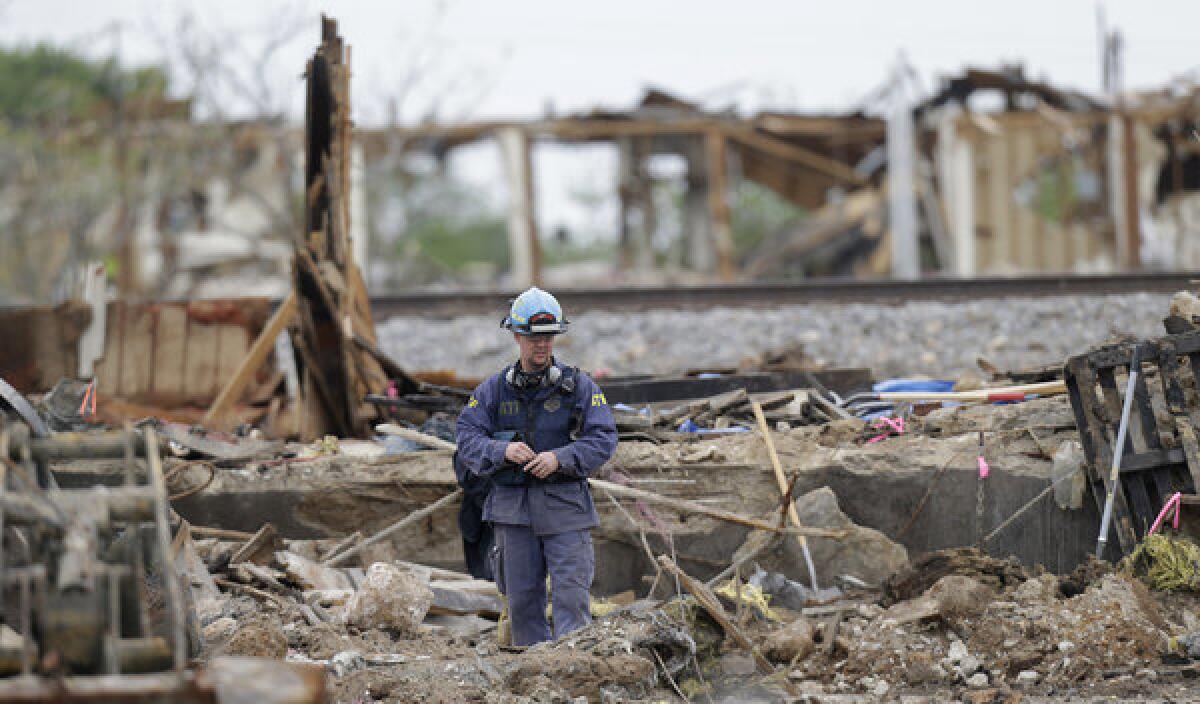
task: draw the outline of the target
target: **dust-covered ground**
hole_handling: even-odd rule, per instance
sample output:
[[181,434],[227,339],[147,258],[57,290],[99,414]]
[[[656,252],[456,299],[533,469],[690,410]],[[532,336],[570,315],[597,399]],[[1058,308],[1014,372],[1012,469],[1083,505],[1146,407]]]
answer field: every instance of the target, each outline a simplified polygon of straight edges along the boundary
[[[447,615],[447,591],[496,599],[492,585],[421,567],[418,554],[351,562],[352,568],[321,567],[315,563],[338,539],[292,540],[255,567],[229,563],[236,541],[197,539],[198,555],[222,581],[222,592],[198,603],[207,654],[250,654],[324,666],[334,702],[802,702],[902,701],[906,702],[1193,701],[1200,698],[1200,663],[1188,651],[1188,636],[1200,633],[1200,599],[1190,588],[1172,592],[1150,590],[1140,569],[1121,570],[1092,560],[1061,576],[1000,553],[960,548],[911,553],[892,539],[907,528],[869,527],[863,486],[889,486],[887,500],[902,498],[894,519],[907,519],[927,487],[947,491],[961,481],[938,470],[971,471],[978,430],[988,430],[991,481],[1022,478],[1034,493],[1049,484],[1051,456],[1076,437],[1065,400],[1051,397],[1022,404],[943,409],[913,422],[904,436],[866,444],[855,421],[842,421],[773,434],[787,467],[810,480],[794,503],[804,526],[841,531],[842,536],[808,538],[824,586],[841,589],[834,595],[805,592],[807,573],[793,538],[780,536],[726,580],[713,581],[715,595],[700,602],[686,583],[641,561],[645,574],[624,597],[597,598],[594,624],[561,640],[524,650],[505,646],[493,608],[469,615]],[[623,442],[606,477],[616,480],[620,469],[636,485],[704,500],[737,494],[737,501],[711,504],[758,518],[778,513],[760,437],[744,434],[697,442]],[[640,502],[624,502],[625,510],[609,514],[596,534],[619,540],[618,520],[636,553],[677,554],[661,533],[665,528],[681,539],[677,559],[698,580],[703,563],[686,557],[685,533],[707,534],[701,519]],[[1083,510],[1060,507],[1057,496],[1045,495],[1011,529],[1035,538]],[[705,556],[715,568],[729,564],[769,533],[755,532],[725,548],[710,540]],[[941,512],[963,510],[966,502],[933,499],[912,530],[937,524]],[[316,481],[324,471],[348,479],[344,492],[362,491],[354,472],[311,466],[306,481]],[[424,475],[445,453],[425,452],[412,457],[412,471]],[[382,482],[403,484],[406,473],[365,464]],[[741,493],[706,476],[720,474],[750,488]],[[989,530],[1014,511],[1010,505],[986,520]],[[628,567],[600,561],[598,570]],[[771,576],[756,581],[755,565]],[[887,513],[877,498],[874,513]],[[911,485],[912,497],[896,493]]]
[[[949,377],[978,372],[977,358],[983,356],[1002,370],[1061,363],[1067,357],[1120,334],[1160,336],[1170,296],[1155,294],[1121,295],[994,299],[951,303],[923,301],[893,304],[821,304],[784,306],[770,309],[738,308],[570,313],[571,330],[558,344],[559,357],[586,370],[608,369],[615,373],[671,373],[706,367],[729,367],[772,350],[801,345],[815,361],[829,367],[868,367],[879,377],[918,375]],[[396,316],[378,325],[382,347],[405,367],[415,370],[450,369],[464,376],[484,376],[513,361],[512,337],[498,326],[503,310],[491,315],[469,315],[447,319]]]
[[309,625],[292,604],[276,600],[261,605],[242,597],[229,602],[219,630],[209,626],[209,646],[214,653],[247,654],[322,664],[329,669],[332,701],[357,704],[368,702],[661,702],[666,701],[761,702],[954,701],[977,702],[1060,701],[1196,701],[1197,666],[1169,654],[1169,637],[1196,628],[1196,596],[1152,592],[1135,579],[1095,566],[1067,579],[1021,569],[965,550],[950,554],[951,570],[923,592],[897,602],[895,593],[857,592],[825,614],[818,606],[808,615],[775,606],[766,613],[725,593],[719,599],[727,617],[754,648],[739,647],[693,598],[686,595],[660,603],[644,599],[600,618],[591,626],[561,640],[525,650],[500,646],[494,628],[459,631],[428,622],[416,633],[343,625],[332,608],[333,624]]

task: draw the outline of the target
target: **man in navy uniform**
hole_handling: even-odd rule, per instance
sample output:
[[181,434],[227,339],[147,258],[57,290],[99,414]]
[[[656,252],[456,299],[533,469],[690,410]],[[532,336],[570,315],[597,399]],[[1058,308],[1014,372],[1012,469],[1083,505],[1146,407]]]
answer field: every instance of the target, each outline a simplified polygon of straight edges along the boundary
[[[516,298],[502,326],[512,331],[520,353],[518,361],[480,384],[457,420],[458,463],[472,476],[491,479],[493,485],[483,508],[483,519],[493,525],[497,550],[496,581],[509,603],[513,645],[526,646],[565,635],[590,623],[589,592],[594,574],[594,555],[590,531],[599,521],[586,478],[609,459],[617,446],[617,431],[605,396],[592,379],[577,369],[560,364],[553,356],[554,338],[568,327],[556,298],[534,286]],[[553,633],[546,617],[546,574],[551,578]]]

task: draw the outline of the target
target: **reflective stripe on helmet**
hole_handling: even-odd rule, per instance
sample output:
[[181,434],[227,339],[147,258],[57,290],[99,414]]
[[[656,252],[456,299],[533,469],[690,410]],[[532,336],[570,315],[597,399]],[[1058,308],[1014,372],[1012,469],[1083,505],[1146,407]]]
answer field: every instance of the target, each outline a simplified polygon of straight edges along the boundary
[[509,315],[503,321],[502,326],[521,334],[559,334],[566,331],[568,323],[563,316],[561,307],[554,296],[536,287],[532,287],[514,299]]

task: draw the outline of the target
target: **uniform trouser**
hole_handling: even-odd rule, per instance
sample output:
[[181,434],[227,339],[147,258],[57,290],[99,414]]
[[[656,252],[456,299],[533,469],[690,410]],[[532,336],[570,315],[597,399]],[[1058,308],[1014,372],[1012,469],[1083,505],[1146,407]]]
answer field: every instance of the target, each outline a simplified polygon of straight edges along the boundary
[[529,526],[494,524],[500,562],[497,572],[497,581],[508,602],[514,646],[525,646],[549,640],[552,634],[546,615],[546,575],[550,575],[552,596],[553,637],[557,638],[590,624],[589,593],[594,575],[594,553],[589,530],[579,530],[538,537]]

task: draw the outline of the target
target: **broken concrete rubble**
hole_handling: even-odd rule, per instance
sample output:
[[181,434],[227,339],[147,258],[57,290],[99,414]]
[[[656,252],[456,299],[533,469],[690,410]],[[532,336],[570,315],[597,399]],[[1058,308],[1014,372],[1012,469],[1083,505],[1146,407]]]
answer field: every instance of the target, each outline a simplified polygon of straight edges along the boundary
[[364,629],[382,629],[402,634],[415,634],[433,602],[433,593],[426,584],[409,571],[384,563],[374,563],[368,570],[360,588],[355,592],[346,605],[345,620],[347,624]]
[[[892,541],[879,531],[857,525],[841,511],[836,497],[831,489],[824,487],[804,494],[794,501],[801,523],[812,526],[847,530],[847,537],[838,540],[823,538],[808,538],[814,564],[819,565],[827,583],[836,576],[849,575],[869,584],[876,585],[908,564],[908,555],[905,547]],[[792,580],[808,583],[804,559],[799,544],[794,541],[783,541],[776,549],[763,555],[758,562],[763,568],[783,573]]]
[[[256,572],[244,573],[222,561],[246,540],[196,539],[196,551],[222,579],[246,579],[247,593],[221,583],[224,603],[203,626],[214,652],[249,652],[323,664],[334,679],[339,702],[364,697],[408,702],[432,690],[451,700],[504,691],[510,697],[665,698],[673,689],[666,672],[683,688],[700,687],[696,666],[716,694],[724,681],[757,682],[761,675],[736,664],[753,660],[752,652],[728,643],[721,653],[722,632],[691,604],[683,621],[663,612],[616,611],[567,640],[518,654],[499,651],[487,627],[455,632],[431,615],[455,595],[486,618],[495,618],[494,607],[477,607],[471,580],[453,579],[451,557],[436,570],[393,565],[329,568],[316,563],[339,539],[287,539]],[[1128,637],[1141,644],[1096,661],[1101,668],[1122,656],[1161,672],[1152,644],[1183,625],[1156,626],[1140,602],[1126,614],[1114,602],[1138,597],[1136,586],[1084,579],[1074,600],[1064,597],[1056,578],[1036,579],[1020,564],[969,552],[924,554],[889,580],[839,566],[838,546],[809,540],[826,583],[839,571],[880,580],[897,604],[882,610],[880,592],[856,592],[846,609],[799,615],[773,605],[785,623],[759,622],[753,609],[743,609],[738,631],[773,662],[785,663],[806,682],[802,691],[834,696],[938,690],[984,691],[1001,686],[1041,694],[1062,686],[1111,687],[1109,681],[1064,661],[1080,657],[1068,624],[1114,610],[1094,631],[1095,638]],[[923,491],[938,467],[962,453],[969,468],[976,437],[949,432],[948,416],[934,438],[914,432],[870,446],[856,445],[854,432],[838,440],[823,428],[800,428],[773,435],[783,463],[804,482],[838,480],[802,493],[795,502],[806,523],[843,528],[864,547],[905,566],[907,552],[880,528],[857,525],[840,504],[865,501],[847,486],[871,487],[898,471],[890,464],[907,455],[909,477]],[[365,529],[363,520],[349,522],[351,508],[376,506],[378,527],[394,521],[401,496],[429,487],[444,496],[446,454],[427,452],[378,464],[331,455],[293,464],[221,470],[212,486],[192,499],[233,495],[261,484],[263,506],[292,492],[315,507],[317,495],[340,498],[345,523],[332,523],[334,512],[322,511],[316,526]],[[752,436],[708,439],[725,464],[679,463],[695,444],[623,443],[613,466],[638,486],[702,502],[730,491],[723,505],[757,516],[779,517],[779,496],[761,442]],[[628,511],[640,519],[653,547],[667,547],[660,531],[670,530],[687,572],[703,574],[706,560],[726,559],[749,534],[711,519],[630,503]],[[1035,439],[1019,428],[1018,415],[1006,408],[1002,416],[1013,429],[998,432],[991,456],[995,473],[1028,471],[1047,487],[1051,463],[1038,446],[1071,436],[1070,430],[1043,432]],[[613,553],[640,542],[622,514],[608,511],[599,534]],[[403,536],[392,549],[423,562],[413,546],[438,536],[440,513],[415,534]],[[802,559],[793,553],[788,568],[795,582],[808,583]],[[902,618],[898,611],[916,606],[928,609],[920,619]],[[349,616],[387,611],[399,620]],[[285,536],[295,529],[295,515],[278,527]],[[81,478],[79,471],[63,467],[63,479]],[[1050,623],[1051,631],[1030,630],[1030,623]],[[727,616],[737,619],[738,604],[726,605]],[[766,702],[787,696],[776,686]],[[986,421],[986,412],[960,411]],[[1037,408],[1057,410],[1049,399]],[[781,551],[795,539],[783,535]],[[932,513],[916,520],[942,520]]]

